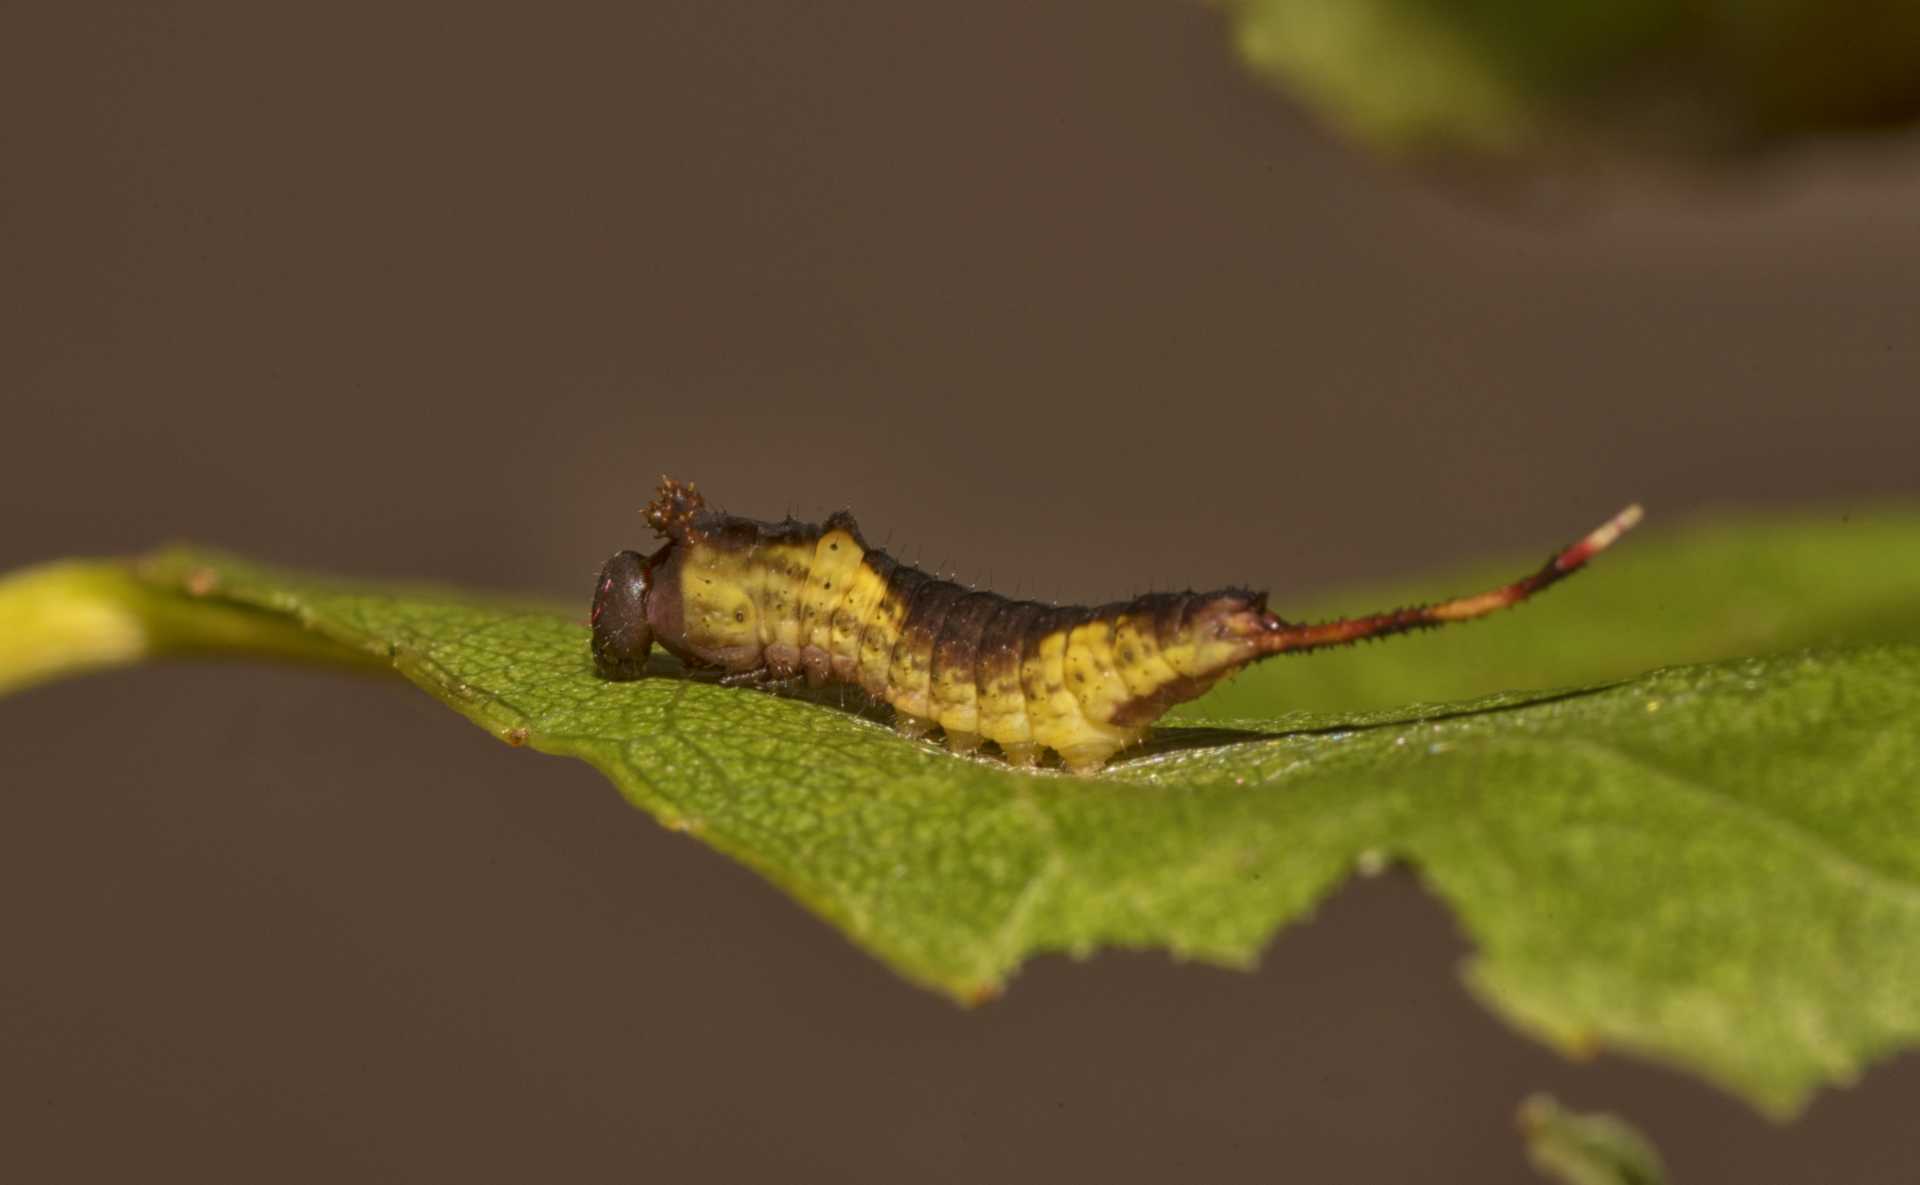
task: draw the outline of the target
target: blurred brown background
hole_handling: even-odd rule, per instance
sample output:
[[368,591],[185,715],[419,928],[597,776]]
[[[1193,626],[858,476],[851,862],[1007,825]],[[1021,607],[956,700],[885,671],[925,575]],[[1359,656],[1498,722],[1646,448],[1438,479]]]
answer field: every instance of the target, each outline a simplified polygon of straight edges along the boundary
[[[1238,72],[1215,14],[1170,0],[961,5],[4,5],[0,16],[0,565],[191,538],[302,566],[580,596],[604,554],[643,536],[636,512],[658,472],[695,479],[735,510],[772,516],[849,506],[896,551],[1034,596],[1104,598],[1152,584],[1250,581],[1289,595],[1499,549],[1541,550],[1633,497],[1669,521],[1705,505],[1850,504],[1916,493],[1920,138],[1810,147],[1739,172],[1562,199],[1471,197],[1386,171]],[[1684,1182],[1911,1181],[1920,1061],[1898,1058],[1785,1130],[1680,1075],[1612,1057],[1575,1067],[1512,1034],[1466,998],[1453,973],[1464,944],[1406,874],[1352,885],[1247,977],[1143,955],[1040,960],[1002,1001],[970,1014],[908,987],[748,874],[638,815],[585,766],[509,751],[403,685],[282,669],[172,666],[68,682],[0,702],[6,791],[0,794],[0,1175],[12,1180],[1176,1180],[1528,1181],[1510,1115],[1532,1088],[1641,1122]]]

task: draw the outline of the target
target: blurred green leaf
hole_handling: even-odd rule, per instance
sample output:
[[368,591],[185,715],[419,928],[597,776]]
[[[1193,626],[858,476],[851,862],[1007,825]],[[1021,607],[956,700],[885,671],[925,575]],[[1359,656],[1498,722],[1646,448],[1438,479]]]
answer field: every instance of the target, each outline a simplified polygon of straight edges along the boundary
[[[1500,1014],[1571,1054],[1615,1046],[1692,1068],[1779,1116],[1793,1112],[1817,1084],[1850,1081],[1866,1061],[1920,1038],[1920,718],[1920,645],[1890,642],[1675,667],[1587,690],[1511,692],[1435,707],[1269,713],[1246,719],[1206,702],[1097,779],[1017,771],[902,738],[863,714],[674,676],[613,685],[592,675],[579,614],[491,603],[452,593],[343,584],[206,553],[170,552],[142,562],[38,568],[0,582],[0,631],[19,627],[8,613],[56,572],[63,595],[112,605],[116,620],[166,624],[121,657],[170,651],[169,636],[205,651],[208,634],[181,626],[202,614],[224,621],[234,649],[303,630],[324,654],[389,665],[506,741],[590,761],[654,817],[748,863],[907,977],[967,1001],[991,996],[1026,957],[1055,950],[1082,956],[1104,946],[1168,948],[1178,956],[1242,966],[1356,869],[1405,859],[1456,913],[1477,949],[1468,982]],[[1598,657],[1632,663],[1667,641],[1631,638],[1645,588],[1662,588],[1669,617],[1705,621],[1704,648],[1820,636],[1897,636],[1909,629],[1912,605],[1862,593],[1861,585],[1902,584],[1897,557],[1920,549],[1911,518],[1830,530],[1828,544],[1796,529],[1731,531],[1718,581],[1688,567],[1689,548],[1634,545],[1648,569],[1633,575],[1614,555],[1549,599],[1502,618],[1541,632],[1504,637],[1493,623],[1461,631],[1507,653],[1475,677],[1576,669]],[[1800,623],[1729,611],[1750,595]],[[1308,672],[1320,659],[1267,664]]]
[[1657,1151],[1643,1136],[1624,1121],[1605,1113],[1586,1114],[1568,1111],[1546,1094],[1528,1097],[1519,1111],[1519,1122],[1526,1141],[1530,1163],[1542,1173],[1568,1185],[1664,1185],[1667,1178]]
[[1233,24],[1238,51],[1253,69],[1292,90],[1334,123],[1377,149],[1397,153],[1453,148],[1497,155],[1578,145],[1687,150],[1745,148],[1797,133],[1889,124],[1920,114],[1920,4],[1905,0],[1462,0],[1219,0]]

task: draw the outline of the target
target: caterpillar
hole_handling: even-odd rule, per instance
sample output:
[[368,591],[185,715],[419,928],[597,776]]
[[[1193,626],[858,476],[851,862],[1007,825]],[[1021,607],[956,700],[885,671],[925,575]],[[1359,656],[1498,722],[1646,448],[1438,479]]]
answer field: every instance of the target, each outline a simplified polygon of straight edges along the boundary
[[1314,624],[1291,624],[1266,609],[1266,594],[1245,589],[1150,594],[1098,607],[1056,606],[1018,600],[937,578],[867,545],[852,515],[839,511],[823,523],[754,521],[710,507],[694,485],[664,478],[644,517],[664,542],[651,556],[623,549],[600,571],[590,615],[592,660],[599,676],[616,682],[641,678],[654,642],[692,669],[718,671],[729,685],[847,684],[892,707],[899,730],[920,737],[939,727],[950,750],[967,755],[991,741],[1014,767],[1032,767],[1050,749],[1074,773],[1093,773],[1144,736],[1155,719],[1254,661],[1474,619],[1524,600],[1571,574],[1640,520],[1640,506],[1630,506],[1520,580],[1478,595]]

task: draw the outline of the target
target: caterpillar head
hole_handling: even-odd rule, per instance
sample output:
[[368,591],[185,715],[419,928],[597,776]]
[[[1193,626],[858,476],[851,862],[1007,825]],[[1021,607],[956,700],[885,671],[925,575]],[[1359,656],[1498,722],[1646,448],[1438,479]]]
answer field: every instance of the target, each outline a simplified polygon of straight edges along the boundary
[[592,630],[591,651],[598,675],[615,682],[642,678],[655,635],[647,616],[652,585],[651,562],[639,553],[629,550],[616,553],[602,566],[589,618]]

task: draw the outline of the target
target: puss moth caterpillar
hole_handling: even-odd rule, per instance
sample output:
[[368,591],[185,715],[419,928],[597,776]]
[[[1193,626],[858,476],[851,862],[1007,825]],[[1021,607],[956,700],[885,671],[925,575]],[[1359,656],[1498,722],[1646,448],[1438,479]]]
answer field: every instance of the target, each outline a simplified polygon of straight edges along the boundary
[[1074,773],[1091,773],[1141,738],[1160,715],[1256,660],[1478,618],[1521,601],[1573,573],[1640,520],[1641,509],[1631,505],[1527,577],[1479,595],[1314,624],[1291,624],[1266,610],[1266,594],[1233,587],[1210,592],[1154,593],[1098,607],[1054,606],[1013,599],[934,577],[867,545],[851,515],[840,511],[822,523],[754,521],[710,507],[692,484],[664,479],[645,516],[665,543],[650,556],[622,550],[605,563],[591,609],[592,657],[599,675],[611,680],[639,679],[655,642],[693,669],[718,669],[728,681],[851,685],[893,707],[898,728],[917,737],[938,726],[952,751],[969,754],[989,740],[1015,766],[1032,766],[1049,749]]

